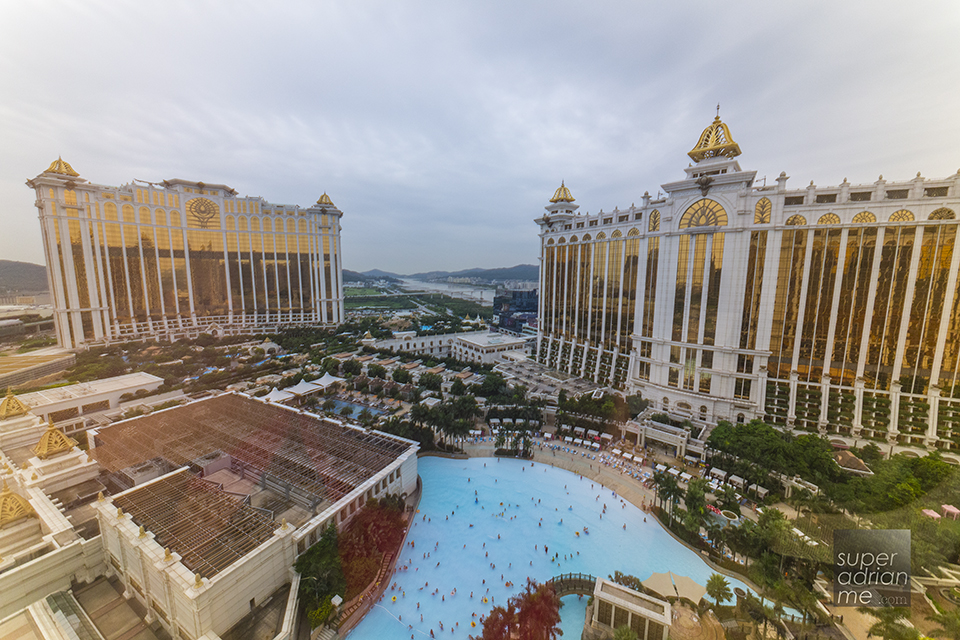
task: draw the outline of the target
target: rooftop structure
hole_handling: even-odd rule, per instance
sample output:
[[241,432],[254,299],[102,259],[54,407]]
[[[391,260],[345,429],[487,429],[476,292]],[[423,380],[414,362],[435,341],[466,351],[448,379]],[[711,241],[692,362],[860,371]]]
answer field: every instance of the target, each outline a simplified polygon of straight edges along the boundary
[[106,470],[114,472],[160,457],[177,467],[193,465],[212,455],[225,454],[240,468],[277,479],[300,503],[315,509],[322,503],[334,503],[393,462],[410,448],[409,442],[388,435],[345,426],[340,423],[254,400],[238,394],[229,393],[117,423],[98,432],[92,454]]
[[278,525],[261,510],[245,504],[241,496],[223,491],[185,468],[114,497],[113,505],[129,515],[134,523],[153,533],[157,544],[179,554],[181,561],[191,572],[212,577],[238,560],[264,542],[271,538]]
[[14,354],[9,357],[0,358],[0,388],[16,388],[64,371],[74,363],[76,358],[74,354],[58,349],[45,349],[39,352],[32,352],[24,354]]
[[247,333],[280,327],[339,323],[344,318],[340,252],[340,212],[326,194],[310,207],[271,203],[259,197],[243,197],[226,185],[174,179],[155,183],[136,180],[121,186],[96,185],[81,177],[60,158],[26,184],[35,190],[41,225],[57,335],[61,347],[149,338],[194,337],[204,332],[216,335]]

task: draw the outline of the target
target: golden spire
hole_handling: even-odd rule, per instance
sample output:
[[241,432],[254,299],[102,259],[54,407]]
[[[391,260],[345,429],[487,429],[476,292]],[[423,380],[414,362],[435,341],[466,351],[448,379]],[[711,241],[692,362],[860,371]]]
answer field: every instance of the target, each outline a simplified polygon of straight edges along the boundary
[[553,196],[550,200],[551,203],[564,202],[573,202],[575,201],[569,189],[565,187],[563,180],[561,185],[555,192]]
[[29,517],[36,517],[36,513],[27,499],[12,491],[4,479],[0,496],[0,528],[18,520]]
[[703,131],[697,144],[688,154],[695,162],[699,162],[706,158],[723,156],[732,158],[741,154],[739,146],[733,141],[728,128],[717,115],[712,123]]
[[63,161],[60,156],[56,161],[52,162],[48,169],[44,173],[53,173],[76,177],[80,176],[67,162]]
[[47,430],[42,434],[37,446],[33,448],[33,452],[41,459],[46,459],[55,455],[61,453],[71,450],[78,442],[66,436],[58,429],[53,424],[52,419],[48,424]]
[[322,205],[335,206],[334,204],[325,191],[322,196],[318,199],[317,204]]
[[29,412],[29,407],[21,401],[8,388],[6,397],[0,401],[0,420],[25,414]]

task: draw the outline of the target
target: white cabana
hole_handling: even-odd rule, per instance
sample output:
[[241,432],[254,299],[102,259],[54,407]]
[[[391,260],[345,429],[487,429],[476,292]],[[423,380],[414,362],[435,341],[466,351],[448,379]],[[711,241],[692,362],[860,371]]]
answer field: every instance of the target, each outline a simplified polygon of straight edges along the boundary
[[657,469],[655,470],[662,472],[667,470],[667,468],[665,465],[661,464],[657,464],[655,468]]
[[629,461],[633,461],[635,457],[631,454],[627,453],[623,453],[622,456],[625,459]]
[[311,385],[312,384],[319,386],[325,389],[336,383],[343,382],[345,378],[341,378],[331,375],[328,371],[320,379],[312,381]]
[[691,464],[698,464],[702,461],[700,459],[694,456],[688,454],[684,456],[684,460],[687,462]]
[[742,489],[745,485],[745,480],[740,477],[732,474],[729,478],[729,482],[734,485]]
[[600,444],[596,442],[594,442],[590,444],[591,448],[595,450],[599,450],[600,448]]
[[294,397],[291,393],[273,388],[272,391],[265,396],[263,396],[263,399],[268,402],[275,403],[279,403],[290,399]]
[[671,468],[666,472],[676,477],[680,474],[679,470],[675,468]]
[[725,480],[727,476],[727,472],[719,469],[715,468],[710,470],[710,475],[715,478],[721,481]]
[[573,442],[573,438],[569,436],[565,436],[564,438],[564,442],[571,443]]
[[685,482],[688,483],[694,478],[688,473],[684,472],[680,474],[680,479]]
[[584,441],[582,439],[578,438],[574,440],[574,444],[578,446],[582,446],[584,443]]
[[599,432],[595,430],[587,430],[586,435],[592,438],[599,436]]
[[574,429],[574,433],[578,435],[583,436],[585,433],[585,429],[581,427],[575,427]]
[[605,441],[612,441],[614,437],[610,434],[605,433],[600,435],[601,439]]
[[621,455],[621,450],[614,448],[613,450],[612,448],[612,453],[616,455]]
[[308,381],[301,380],[299,383],[291,387],[286,388],[284,391],[300,397],[317,393],[323,388]]

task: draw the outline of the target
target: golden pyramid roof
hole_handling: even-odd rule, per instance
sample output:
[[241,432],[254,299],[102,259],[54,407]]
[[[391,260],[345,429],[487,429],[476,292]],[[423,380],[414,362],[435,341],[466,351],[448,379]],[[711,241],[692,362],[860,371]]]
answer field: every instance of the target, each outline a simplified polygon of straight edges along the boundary
[[549,201],[553,203],[562,202],[573,202],[575,201],[569,189],[565,187],[563,180],[561,185],[555,192],[553,196]]
[[51,421],[48,424],[47,430],[42,434],[37,446],[32,449],[40,459],[46,459],[60,453],[71,450],[77,443],[77,442],[63,434],[63,432],[56,428]]
[[13,395],[12,391],[8,389],[6,397],[0,401],[0,420],[22,415],[26,414],[30,411],[29,407]]
[[706,158],[723,156],[732,158],[741,154],[739,146],[734,142],[726,125],[716,116],[713,122],[703,131],[697,144],[688,154],[696,163]]
[[21,519],[28,517],[37,517],[35,511],[27,499],[12,491],[4,479],[2,489],[0,492],[0,528]]
[[67,162],[63,161],[61,157],[57,157],[59,158],[53,162],[45,172],[50,173],[54,173],[76,177],[80,176]]
[[317,204],[324,205],[335,206],[334,204],[325,191],[322,196],[318,199]]

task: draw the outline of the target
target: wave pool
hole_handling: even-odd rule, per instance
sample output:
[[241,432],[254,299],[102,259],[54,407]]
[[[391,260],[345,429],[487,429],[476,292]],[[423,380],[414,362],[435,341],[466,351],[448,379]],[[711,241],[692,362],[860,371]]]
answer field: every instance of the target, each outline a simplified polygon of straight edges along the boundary
[[[431,637],[465,637],[481,633],[480,618],[524,588],[528,576],[541,583],[561,573],[582,572],[604,577],[619,571],[645,579],[653,572],[671,571],[704,584],[713,571],[698,555],[674,539],[650,516],[592,480],[547,465],[508,459],[474,458],[466,460],[426,457],[418,462],[424,493],[391,582],[382,599],[348,635],[351,640]],[[562,624],[565,639],[580,637],[587,598],[563,597]],[[747,588],[742,582],[728,578],[732,587]]]

